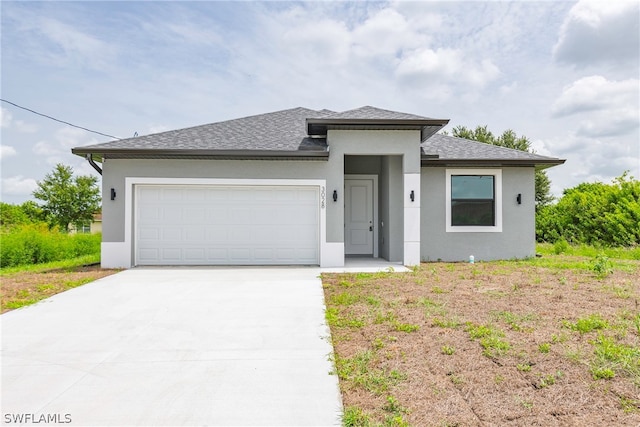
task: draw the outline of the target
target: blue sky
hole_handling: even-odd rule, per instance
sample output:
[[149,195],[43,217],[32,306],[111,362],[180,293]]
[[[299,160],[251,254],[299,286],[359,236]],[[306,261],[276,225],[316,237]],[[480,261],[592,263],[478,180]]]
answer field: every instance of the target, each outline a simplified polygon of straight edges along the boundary
[[[449,127],[487,125],[495,134],[510,129],[529,138],[538,154],[567,158],[566,164],[549,170],[554,195],[583,181],[609,181],[627,170],[640,178],[640,56],[639,1],[462,2],[166,2],[0,2],[2,47],[1,95],[4,99],[72,123],[122,138],[296,107],[342,111],[366,105],[450,120]],[[2,200],[15,204],[29,199],[37,182],[59,162],[71,165],[77,173],[97,175],[85,160],[70,153],[72,147],[109,141],[106,137],[73,128],[1,103]]]

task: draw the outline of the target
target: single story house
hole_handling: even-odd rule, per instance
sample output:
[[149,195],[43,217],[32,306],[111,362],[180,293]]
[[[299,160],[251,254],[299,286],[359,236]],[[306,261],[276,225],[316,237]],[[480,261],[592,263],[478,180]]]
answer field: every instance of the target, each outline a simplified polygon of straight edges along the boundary
[[103,225],[102,266],[124,268],[147,265],[315,265],[339,268],[349,256],[377,257],[411,266],[423,261],[476,259],[487,260],[533,257],[535,253],[534,170],[562,164],[564,160],[438,134],[448,121],[365,106],[345,112],[297,108],[76,148],[71,152],[84,157],[103,175]]
[[102,232],[102,213],[95,213],[93,217],[92,221],[90,222],[79,224],[70,224],[69,231],[70,234],[96,234]]

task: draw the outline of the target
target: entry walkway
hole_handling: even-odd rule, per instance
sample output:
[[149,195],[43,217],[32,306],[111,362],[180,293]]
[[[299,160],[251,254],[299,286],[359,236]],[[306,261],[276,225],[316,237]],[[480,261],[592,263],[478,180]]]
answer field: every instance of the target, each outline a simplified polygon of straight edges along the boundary
[[345,257],[345,267],[327,268],[322,268],[321,271],[329,273],[350,272],[367,272],[367,273],[388,271],[399,272],[407,272],[411,271],[400,262],[391,262],[381,258],[365,257]]

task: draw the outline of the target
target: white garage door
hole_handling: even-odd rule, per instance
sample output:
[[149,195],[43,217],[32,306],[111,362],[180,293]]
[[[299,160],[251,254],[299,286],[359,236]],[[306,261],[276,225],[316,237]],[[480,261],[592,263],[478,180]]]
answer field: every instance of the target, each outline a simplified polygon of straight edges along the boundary
[[260,265],[319,264],[319,227],[318,188],[311,186],[214,186],[189,185],[136,185],[135,243],[136,265]]

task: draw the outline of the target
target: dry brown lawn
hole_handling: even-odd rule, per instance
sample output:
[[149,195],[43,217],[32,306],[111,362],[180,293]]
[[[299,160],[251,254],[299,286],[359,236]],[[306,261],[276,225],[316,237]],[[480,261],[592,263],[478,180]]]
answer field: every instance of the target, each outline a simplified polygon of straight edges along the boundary
[[120,270],[103,269],[96,265],[56,269],[40,271],[20,271],[0,277],[1,312],[4,313],[13,309],[32,304],[56,294],[118,272]]
[[323,276],[327,311],[345,411],[344,425],[440,426],[640,426],[640,261],[616,261],[613,272],[605,277],[598,276],[587,258],[550,255],[535,260],[471,264],[426,263],[410,273],[344,274]]

